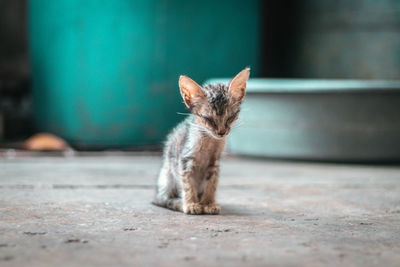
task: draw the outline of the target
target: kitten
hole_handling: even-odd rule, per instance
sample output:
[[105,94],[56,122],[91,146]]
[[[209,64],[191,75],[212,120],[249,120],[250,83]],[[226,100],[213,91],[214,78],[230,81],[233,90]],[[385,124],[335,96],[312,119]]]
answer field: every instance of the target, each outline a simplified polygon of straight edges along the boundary
[[219,173],[219,159],[225,144],[225,139],[238,116],[241,104],[245,95],[246,84],[250,74],[250,69],[246,68],[236,75],[227,86],[222,84],[200,86],[194,81],[188,77],[181,75],[179,79],[180,91],[185,104],[192,113],[172,131],[167,140],[164,150],[164,161],[159,175],[156,196],[153,204],[189,214],[219,214],[220,208],[215,201],[215,196]]

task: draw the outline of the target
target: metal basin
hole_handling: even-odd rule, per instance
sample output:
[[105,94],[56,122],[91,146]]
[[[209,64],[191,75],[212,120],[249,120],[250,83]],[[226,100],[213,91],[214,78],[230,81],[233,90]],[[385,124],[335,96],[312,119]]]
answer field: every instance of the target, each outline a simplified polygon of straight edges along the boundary
[[[335,80],[270,79],[253,79],[248,82],[247,94],[237,127],[233,129],[228,141],[228,150],[233,153],[244,155],[291,159],[364,162],[369,161],[400,161],[400,81]],[[207,82],[230,82],[226,79],[214,79]]]

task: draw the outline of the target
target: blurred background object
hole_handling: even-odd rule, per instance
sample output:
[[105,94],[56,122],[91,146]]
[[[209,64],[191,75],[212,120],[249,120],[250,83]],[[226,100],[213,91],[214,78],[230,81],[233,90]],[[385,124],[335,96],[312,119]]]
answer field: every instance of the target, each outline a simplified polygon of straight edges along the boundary
[[12,142],[20,140],[32,134],[34,130],[30,82],[30,68],[28,56],[28,51],[26,19],[26,1],[19,0],[13,1],[2,0],[0,3],[0,142]]
[[[393,80],[400,79],[400,2],[395,0],[370,1],[366,0],[338,1],[307,0],[303,1],[181,1],[140,1],[126,0],[101,2],[69,0],[51,1],[0,0],[0,124],[0,140],[6,146],[13,142],[23,140],[36,132],[43,131],[57,135],[76,148],[85,149],[119,148],[124,149],[149,149],[158,148],[169,130],[183,117],[177,113],[185,112],[177,87],[177,79],[180,74],[187,74],[200,83],[212,77],[230,77],[247,65],[252,67],[252,78],[267,77],[279,78]],[[356,110],[358,117],[369,116],[365,110]],[[268,125],[260,119],[260,125]],[[283,83],[275,88],[282,89]],[[378,95],[375,101],[382,101]]]
[[227,4],[222,1],[191,1],[125,0],[101,2],[97,1],[63,0],[58,1],[48,0],[46,1],[31,1],[29,7],[29,24],[36,125],[41,130],[54,133],[63,137],[75,146],[86,147],[115,147],[160,145],[168,132],[182,117],[176,113],[184,111],[177,83],[179,75],[185,73],[198,80],[203,80],[211,75],[229,76],[245,65],[253,65],[257,75],[259,50],[259,26],[258,1],[253,0],[245,2],[237,0],[231,1]]
[[23,144],[23,148],[27,150],[36,151],[64,151],[70,148],[69,147],[68,145],[65,141],[58,137],[52,134],[46,133],[38,133],[31,137],[26,140]]
[[16,76],[21,76],[28,77],[30,74],[30,67],[28,58],[27,27],[27,21],[26,12],[27,4],[26,0],[17,0],[13,1],[1,0],[0,4],[0,69],[3,74],[6,70]]
[[381,79],[400,79],[400,1],[392,0],[371,1],[367,0],[330,0],[326,1],[310,0],[302,1],[263,1],[263,25],[262,66],[261,75],[267,77],[320,78]]
[[[248,81],[246,97],[238,123],[239,127],[234,127],[229,137],[227,147],[231,153],[250,156],[260,156],[273,158],[347,162],[389,162],[400,161],[400,118],[399,114],[400,100],[400,81],[337,80],[299,79],[255,79]],[[209,82],[228,82],[229,80],[214,79]]]

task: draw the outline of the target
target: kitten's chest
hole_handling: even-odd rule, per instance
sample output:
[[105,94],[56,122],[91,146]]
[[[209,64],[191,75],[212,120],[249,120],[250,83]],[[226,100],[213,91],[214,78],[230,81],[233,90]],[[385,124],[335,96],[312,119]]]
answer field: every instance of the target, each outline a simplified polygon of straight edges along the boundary
[[195,170],[195,174],[196,178],[201,180],[207,172],[208,168],[212,168],[212,167],[216,166],[221,154],[225,144],[225,140],[216,140],[212,138],[206,138],[198,143],[197,147],[194,149],[193,162],[193,166]]

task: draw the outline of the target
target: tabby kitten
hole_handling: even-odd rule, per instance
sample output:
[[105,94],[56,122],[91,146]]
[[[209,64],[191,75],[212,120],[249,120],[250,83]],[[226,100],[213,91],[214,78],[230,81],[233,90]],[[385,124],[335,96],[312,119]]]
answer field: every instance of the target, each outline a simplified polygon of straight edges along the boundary
[[215,197],[219,173],[219,158],[224,147],[226,138],[239,113],[241,104],[245,95],[246,84],[250,74],[250,69],[246,68],[236,75],[227,86],[222,84],[208,85],[202,87],[188,77],[181,75],[179,79],[180,91],[185,104],[192,113],[172,131],[167,140],[164,150],[164,160],[159,176],[156,194],[153,204],[189,214],[219,214],[220,208],[215,201]]

